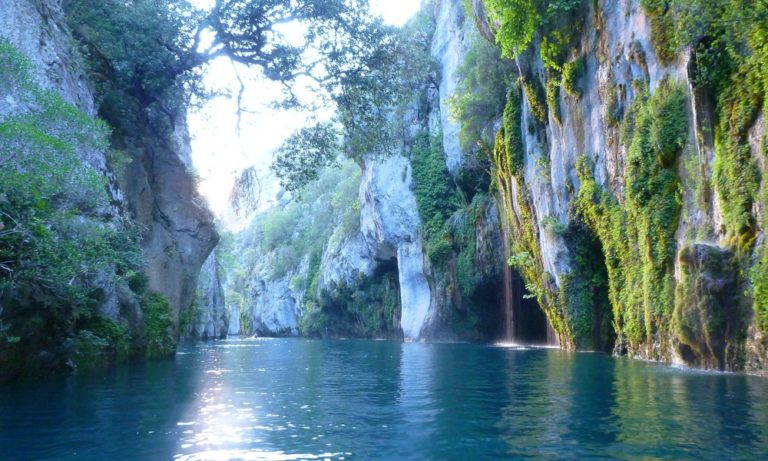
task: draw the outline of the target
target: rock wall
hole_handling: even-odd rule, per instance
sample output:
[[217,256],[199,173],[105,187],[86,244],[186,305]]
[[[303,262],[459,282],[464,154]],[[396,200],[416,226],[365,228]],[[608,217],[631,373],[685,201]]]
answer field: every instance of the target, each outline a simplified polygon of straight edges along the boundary
[[230,330],[230,314],[227,308],[225,299],[223,274],[215,250],[206,260],[201,269],[193,309],[189,314],[189,318],[184,337],[191,340],[205,340],[226,338]]
[[[659,57],[652,19],[636,0],[582,2],[567,24],[569,38],[558,70],[542,59],[540,36],[514,62],[517,71],[511,76],[506,111],[488,122],[483,132],[499,132],[495,139],[481,139],[483,145],[495,145],[491,152],[462,148],[458,138],[462,126],[450,114],[451,98],[460,86],[460,69],[478,36],[493,41],[497,24],[489,23],[482,1],[441,0],[433,3],[435,24],[431,53],[439,70],[435,85],[424,87],[405,123],[410,127],[399,156],[362,161],[359,231],[341,234],[324,243],[316,292],[287,309],[295,311],[300,325],[312,297],[320,298],[331,311],[357,298],[339,287],[361,286],[396,268],[399,293],[399,327],[406,340],[498,339],[500,323],[513,332],[525,325],[542,333],[535,338],[570,349],[606,350],[635,357],[712,368],[764,372],[768,359],[761,302],[765,289],[759,282],[764,256],[762,180],[757,181],[751,208],[744,212],[754,224],[745,243],[735,243],[726,191],[720,190],[715,170],[724,153],[716,141],[718,122],[711,96],[697,85],[695,52],[687,48],[672,56]],[[439,236],[426,234],[424,225],[432,218],[421,215],[414,167],[419,153],[414,139],[423,131],[439,140],[450,187],[456,194]],[[758,108],[744,131],[742,150],[762,176],[765,171],[765,117]],[[490,157],[492,182],[482,190],[467,190],[461,179],[482,154]],[[265,287],[265,293],[284,292],[286,287]]]
[[[213,216],[197,191],[191,168],[189,139],[184,114],[179,114],[174,121],[174,133],[169,136],[157,136],[147,120],[137,121],[140,134],[130,137],[114,135],[112,147],[123,151],[131,158],[125,172],[110,171],[105,153],[86,153],[85,160],[109,178],[113,208],[110,212],[116,216],[125,214],[141,228],[141,243],[146,263],[144,270],[149,279],[149,290],[161,294],[168,300],[176,328],[181,311],[189,309],[194,298],[199,270],[218,240],[213,223]],[[89,79],[76,43],[66,25],[61,1],[56,0],[9,0],[3,2],[0,17],[0,33],[32,61],[39,84],[61,94],[63,98],[91,116],[99,116],[99,110],[94,101],[93,84]],[[129,318],[132,328],[141,328],[141,314],[137,302],[123,307],[114,287],[102,287],[106,298],[100,310],[112,319]]]
[[[459,146],[459,124],[449,115],[449,101],[458,83],[456,73],[468,48],[466,36],[474,25],[466,18],[460,1],[439,1],[431,13],[436,25],[430,54],[437,60],[439,79],[438,86],[426,86],[415,98],[405,116],[408,127],[399,154],[384,158],[364,158],[358,195],[360,229],[350,233],[337,232],[325,243],[318,274],[317,290],[307,298],[290,291],[285,281],[278,285],[262,282],[260,292],[264,307],[253,311],[254,322],[259,323],[274,311],[306,317],[308,304],[315,298],[330,312],[343,311],[362,297],[355,292],[362,287],[371,292],[370,283],[377,283],[396,271],[399,296],[397,326],[406,341],[448,339],[496,339],[500,333],[497,327],[503,306],[502,269],[505,256],[497,249],[502,246],[501,229],[496,203],[493,199],[467,205],[452,219],[462,227],[470,226],[472,253],[461,255],[453,251],[447,262],[436,265],[428,256],[423,233],[424,217],[419,214],[413,174],[414,138],[423,132],[442,141],[441,155],[451,176],[443,178],[455,189],[454,180],[461,171],[467,155]],[[473,286],[462,291],[458,265]],[[392,337],[393,333],[386,329],[372,334]],[[253,275],[254,283],[263,277]],[[305,272],[293,276],[306,277]]]
[[401,300],[401,319],[400,323],[404,336],[408,340],[419,340],[431,306],[431,293],[424,265],[424,256],[420,230],[421,222],[411,184],[411,165],[405,157],[397,155],[386,159],[366,162],[360,188],[361,216],[361,232],[373,250],[371,258],[382,261],[396,259]]
[[301,313],[301,302],[304,296],[303,288],[291,284],[291,280],[297,277],[307,278],[308,267],[306,263],[277,277],[272,274],[272,267],[277,255],[257,247],[250,249],[259,255],[257,263],[252,267],[247,267],[243,278],[244,282],[236,287],[229,284],[227,289],[239,295],[230,299],[230,316],[238,319],[238,334],[262,336],[298,336],[298,320]]
[[[583,65],[573,88],[566,90],[560,73],[546,67],[538,40],[516,59],[521,87],[520,98],[507,100],[515,115],[505,125],[497,143],[496,175],[501,187],[503,220],[509,223],[511,245],[532,258],[518,263],[528,269],[526,282],[533,286],[563,347],[599,349],[608,336],[597,323],[607,323],[606,316],[613,316],[616,339],[614,352],[640,358],[680,363],[709,368],[763,372],[766,359],[765,338],[756,325],[749,274],[761,254],[762,226],[752,236],[757,246],[734,243],[734,234],[727,226],[728,192],[719,189],[715,164],[728,161],[726,146],[716,144],[717,118],[711,96],[697,84],[695,54],[689,47],[671,57],[660,58],[652,20],[637,0],[585,2],[575,17],[580,21],[564,62]],[[610,291],[612,314],[579,319],[579,296],[595,300],[594,295],[576,286],[586,264],[596,264],[608,282],[599,289]],[[762,156],[766,134],[759,105],[744,148],[762,174],[766,173]],[[668,118],[679,102],[683,126],[674,139],[684,142],[666,150],[660,143],[641,145],[647,135],[654,136],[662,129],[672,132],[678,119]],[[517,155],[514,135],[520,133],[520,170],[501,157]],[[757,199],[749,212],[756,222],[762,222],[761,200]],[[611,232],[622,232],[632,248],[621,250]],[[671,214],[664,216],[644,207],[670,206]],[[647,156],[663,150],[655,167],[637,152]],[[629,299],[620,296],[635,289],[645,297]],[[663,177],[669,179],[667,192],[658,191]],[[481,14],[476,19],[486,31],[491,29]],[[623,228],[608,221],[631,223]],[[655,186],[641,190],[646,180]],[[636,225],[641,236],[635,241]],[[662,246],[667,253],[654,252]]]
[[463,61],[468,49],[468,42],[467,37],[474,25],[467,18],[461,1],[440,0],[435,3],[435,9],[434,13],[436,26],[432,42],[431,54],[437,63],[439,68],[440,83],[438,94],[439,100],[433,109],[439,116],[432,125],[433,130],[439,129],[442,133],[447,168],[451,175],[456,178],[467,153],[462,151],[459,142],[459,123],[450,116],[449,101],[457,89],[458,80],[457,72]]
[[214,217],[198,192],[191,168],[189,136],[183,116],[175,123],[176,129],[171,138],[153,137],[151,126],[142,126],[141,135],[126,137],[114,137],[113,142],[133,160],[119,176],[117,182],[125,197],[124,207],[142,228],[142,243],[146,259],[146,272],[149,277],[149,289],[163,295],[169,302],[177,323],[180,313],[190,307],[194,299],[199,271],[206,259],[217,243],[219,238],[213,222]]
[[[0,35],[12,44],[33,63],[33,72],[38,82],[42,86],[59,92],[64,99],[89,115],[96,116],[93,94],[87,76],[73,42],[64,22],[60,2],[40,0],[8,0],[3,2],[3,13],[0,17]],[[92,165],[104,171],[106,170],[106,160],[101,156],[95,156],[87,159]],[[6,106],[14,106],[10,101],[5,101]]]

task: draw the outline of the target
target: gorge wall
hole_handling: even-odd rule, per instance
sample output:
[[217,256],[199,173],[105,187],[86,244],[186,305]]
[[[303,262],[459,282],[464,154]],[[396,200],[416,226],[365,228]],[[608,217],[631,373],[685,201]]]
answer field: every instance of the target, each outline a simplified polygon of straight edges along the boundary
[[[83,207],[76,199],[58,198],[52,202],[56,216],[66,216],[66,220],[47,224],[56,233],[66,223],[85,222],[93,226],[89,232],[110,232],[130,236],[126,248],[117,250],[114,241],[106,248],[130,253],[137,244],[141,253],[124,266],[114,262],[71,278],[68,285],[78,285],[87,293],[84,307],[67,318],[51,320],[62,324],[62,330],[50,336],[49,343],[40,343],[39,332],[18,334],[24,327],[26,309],[46,310],[41,293],[47,291],[35,283],[26,284],[18,277],[2,290],[0,305],[0,324],[5,323],[8,350],[1,350],[6,372],[13,374],[18,351],[23,351],[25,367],[71,368],[80,365],[87,366],[144,353],[148,355],[172,355],[180,333],[179,322],[193,303],[200,268],[218,241],[211,214],[196,190],[183,108],[165,114],[168,130],[160,129],[149,108],[137,102],[132,111],[115,111],[105,90],[105,78],[118,88],[116,75],[99,74],[84,31],[72,29],[65,12],[72,2],[41,0],[11,0],[3,3],[0,18],[0,36],[3,41],[3,106],[0,117],[5,129],[23,118],[34,116],[51,101],[67,117],[94,119],[98,116],[107,122],[108,145],[87,148],[79,141],[74,142],[75,159],[68,162],[82,174],[94,173],[107,181],[94,190],[96,195],[108,192],[108,201],[98,210]],[[44,113],[52,129],[39,124],[42,136],[66,136],[66,119],[51,111]],[[10,169],[25,175],[23,160],[4,144],[3,161],[10,157]],[[35,155],[55,163],[58,152],[52,149]],[[134,102],[126,91],[121,100],[127,105]],[[36,244],[46,235],[31,232]],[[17,218],[15,230],[28,231]],[[10,79],[17,78],[19,86],[8,86]],[[30,80],[23,76],[28,62]],[[78,248],[71,251],[87,253],[88,248]],[[23,264],[14,271],[22,275]],[[71,163],[84,162],[82,168]]]
[[[611,348],[618,354],[710,368],[764,372],[766,340],[760,328],[763,308],[761,298],[763,223],[762,199],[765,149],[764,90],[760,83],[740,93],[726,89],[746,78],[765,79],[764,55],[747,38],[734,62],[752,66],[724,76],[725,88],[705,79],[713,64],[698,44],[669,48],[674,10],[665,11],[660,2],[625,1],[574,3],[578,9],[541,32],[550,42],[537,38],[516,60],[520,78],[510,91],[494,152],[495,176],[501,192],[506,229],[511,241],[511,263],[521,271],[542,305],[563,346],[571,348]],[[718,32],[710,30],[698,37],[707,47]],[[763,30],[765,22],[757,19],[751,26]]]
[[[701,31],[696,43],[669,45],[675,24],[665,23],[664,2],[630,0],[585,2],[572,1],[532,33],[532,41],[513,59],[499,57],[499,45],[509,55],[505,24],[497,2],[436,0],[428,13],[434,20],[431,53],[439,70],[437,81],[416,98],[400,154],[386,159],[365,159],[359,191],[360,226],[325,247],[314,290],[303,291],[305,301],[325,296],[325,314],[349,303],[332,292],[340,286],[360,286],[355,279],[376,280],[383,272],[397,277],[398,302],[389,321],[407,340],[498,339],[529,321],[540,334],[534,338],[570,349],[603,350],[640,358],[711,368],[764,373],[766,360],[764,289],[763,177],[765,166],[764,78],[766,62],[759,48],[761,9],[749,27],[756,28],[740,47],[730,68],[696,45],[711,45],[717,31]],[[455,100],[462,92],[494,102],[481,120],[471,119]],[[486,69],[485,82],[501,74],[496,88],[485,88],[471,75]],[[314,308],[299,302],[291,305],[301,334],[301,318]],[[718,87],[711,71],[720,64],[731,70]],[[741,92],[726,90],[742,81],[749,87]],[[353,321],[366,323],[358,311]]]

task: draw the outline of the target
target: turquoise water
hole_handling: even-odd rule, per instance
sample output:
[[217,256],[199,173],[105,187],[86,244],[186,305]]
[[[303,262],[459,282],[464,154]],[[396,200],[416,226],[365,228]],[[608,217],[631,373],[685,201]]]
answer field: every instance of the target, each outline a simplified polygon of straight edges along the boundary
[[368,459],[463,460],[533,458],[541,459],[768,459],[768,379],[745,376],[695,372],[597,354],[572,354],[553,349],[525,349],[463,344],[406,344],[378,341],[316,341],[292,339],[223,341],[186,348],[172,361],[124,367],[99,376],[83,376],[0,388],[0,460],[229,460]]

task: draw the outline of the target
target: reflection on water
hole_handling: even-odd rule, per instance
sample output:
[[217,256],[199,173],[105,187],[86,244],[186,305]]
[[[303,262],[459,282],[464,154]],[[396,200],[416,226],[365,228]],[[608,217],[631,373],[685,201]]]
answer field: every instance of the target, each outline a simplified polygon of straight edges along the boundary
[[553,349],[452,344],[407,344],[377,341],[234,340],[189,347],[171,361],[119,368],[105,376],[79,377],[0,388],[0,460],[130,459],[195,461],[199,460],[402,459],[512,459],[528,457],[543,459],[601,458],[606,459],[760,459],[768,456],[768,380],[747,376],[697,372],[594,354],[572,354]]

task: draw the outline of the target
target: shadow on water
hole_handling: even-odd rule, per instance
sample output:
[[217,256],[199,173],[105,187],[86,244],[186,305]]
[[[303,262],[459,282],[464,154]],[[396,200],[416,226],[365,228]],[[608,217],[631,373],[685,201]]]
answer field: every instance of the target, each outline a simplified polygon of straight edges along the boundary
[[175,428],[179,417],[195,399],[196,383],[201,379],[196,369],[185,366],[182,360],[138,364],[117,368],[107,373],[55,379],[3,388],[0,394],[0,459],[40,460],[45,459],[116,459],[132,451],[139,444],[146,459],[170,459],[174,452],[173,442],[166,435]]

